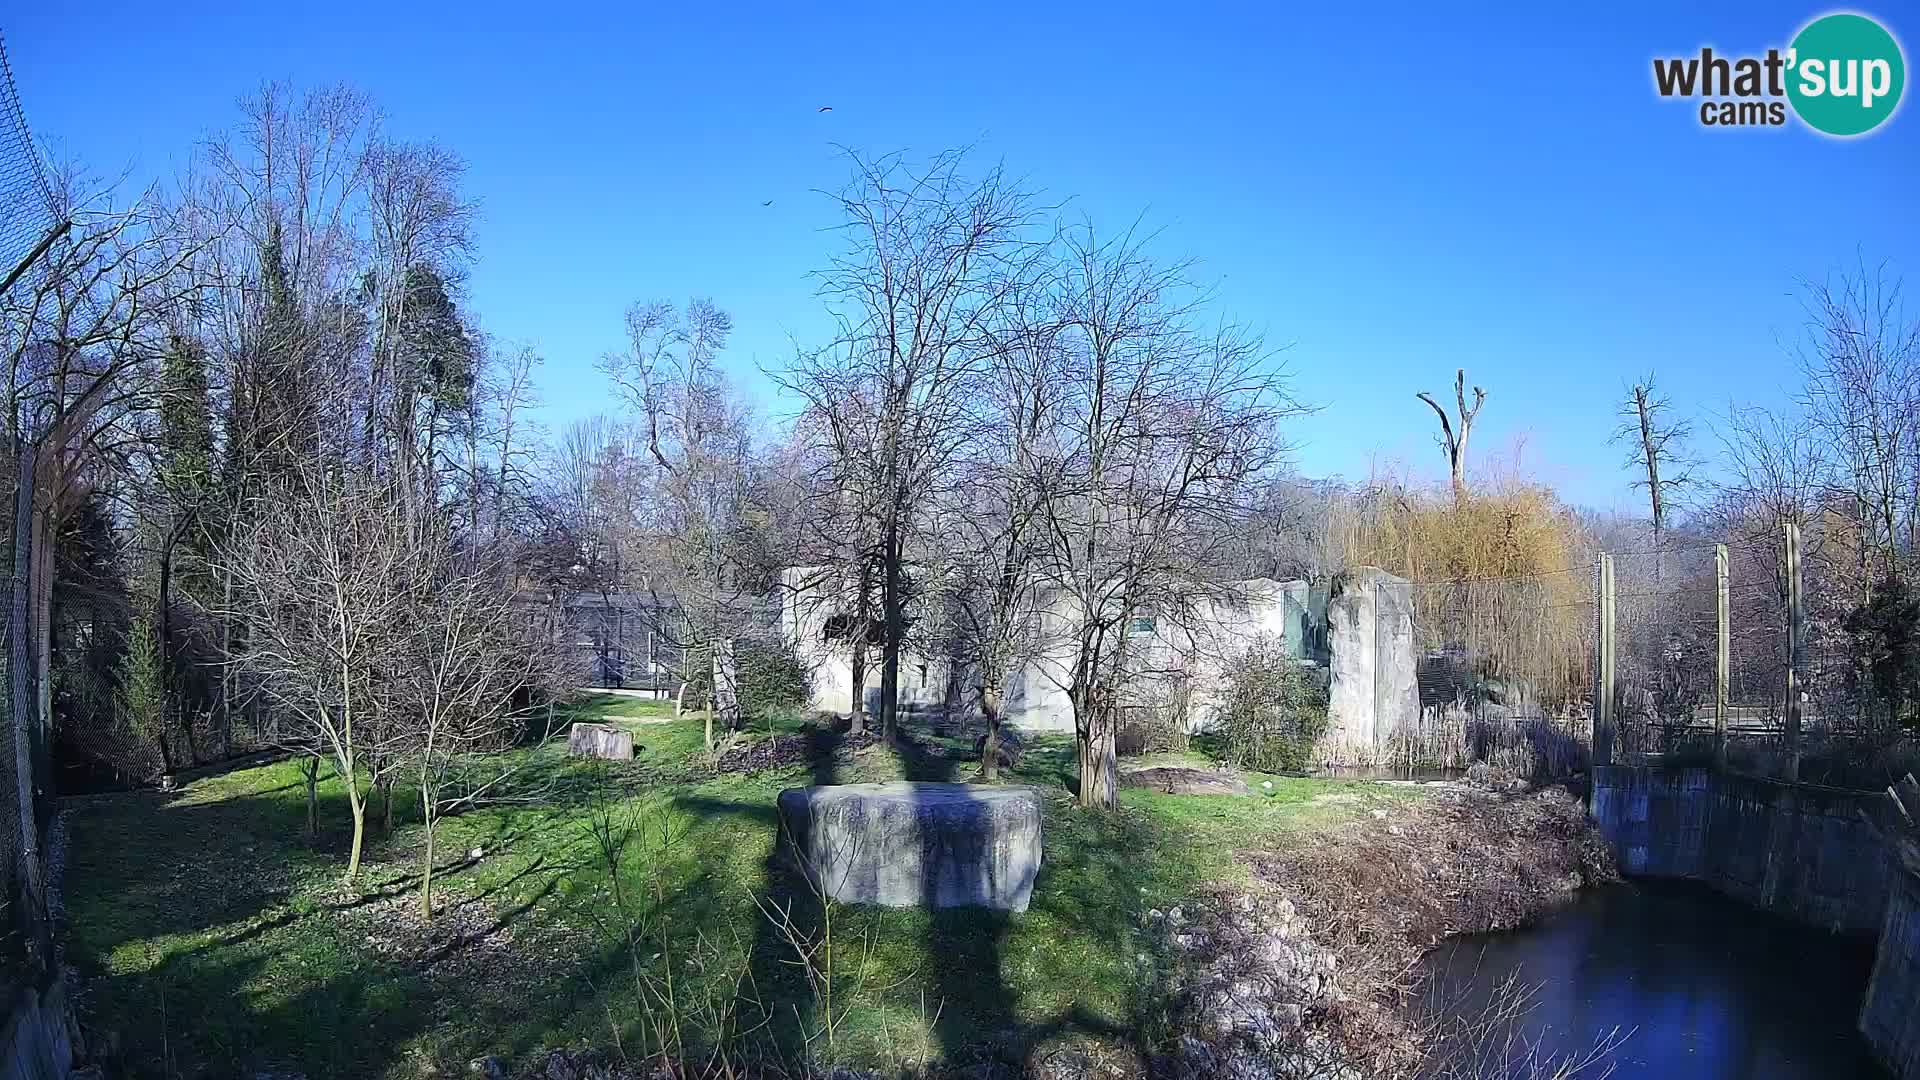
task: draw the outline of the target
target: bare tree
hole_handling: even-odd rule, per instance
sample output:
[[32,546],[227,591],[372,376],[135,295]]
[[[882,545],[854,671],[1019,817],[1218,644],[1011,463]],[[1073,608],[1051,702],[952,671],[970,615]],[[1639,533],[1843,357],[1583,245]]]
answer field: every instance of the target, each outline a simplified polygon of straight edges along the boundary
[[1619,408],[1620,421],[1611,441],[1629,445],[1625,466],[1640,476],[1631,485],[1648,492],[1654,547],[1660,549],[1673,499],[1694,484],[1693,463],[1686,446],[1692,434],[1691,421],[1671,418],[1672,402],[1658,392],[1651,374],[1629,387]]
[[1219,593],[1226,523],[1244,516],[1251,482],[1263,478],[1284,448],[1275,439],[1277,420],[1295,410],[1261,341],[1231,327],[1197,330],[1181,267],[1158,267],[1129,238],[1101,243],[1089,227],[1066,238],[1053,287],[1062,325],[1058,366],[1049,379],[1058,398],[1057,414],[1040,450],[1040,524],[1035,543],[1050,589],[1045,633],[1066,643],[1057,653],[1074,711],[1079,752],[1079,800],[1082,806],[1112,806],[1117,799],[1116,712],[1131,668],[1154,634],[1158,620],[1187,620],[1202,597]]
[[1830,485],[1852,499],[1864,531],[1862,589],[1870,590],[1873,579],[1900,576],[1900,553],[1920,540],[1920,322],[1906,319],[1902,303],[1902,281],[1862,269],[1834,282],[1806,285],[1807,335],[1798,353],[1805,380],[1802,404],[1809,426],[1831,464]]
[[1456,504],[1464,503],[1468,494],[1465,471],[1467,447],[1472,425],[1487,395],[1479,386],[1473,387],[1474,401],[1470,408],[1466,401],[1466,383],[1464,369],[1457,369],[1455,387],[1456,393],[1457,427],[1443,407],[1427,392],[1419,392],[1415,396],[1430,406],[1438,417],[1442,431],[1437,440],[1448,462],[1451,487]]
[[737,550],[756,473],[751,424],[716,362],[731,330],[731,318],[708,301],[695,299],[681,313],[663,303],[635,304],[627,313],[629,350],[603,360],[602,367],[638,415],[642,440],[655,472],[645,531],[652,550],[650,583],[683,614],[688,639],[676,643],[706,663],[709,682],[705,745],[713,749],[715,720],[731,731],[741,722],[734,690],[733,638],[758,605],[756,580],[743,573]]
[[854,180],[836,197],[847,245],[819,275],[822,292],[841,327],[831,347],[802,355],[780,379],[812,412],[827,417],[815,430],[836,432],[839,480],[875,522],[882,657],[879,718],[883,732],[891,732],[899,700],[899,669],[916,585],[908,565],[940,486],[972,426],[969,394],[994,346],[985,321],[1037,250],[1029,231],[1035,219],[1033,200],[995,169],[976,182],[963,176],[964,152],[949,152],[922,168],[909,167],[899,156],[853,160]]
[[376,139],[366,156],[376,314],[368,380],[366,431],[372,455],[391,459],[391,468],[404,479],[410,517],[429,509],[438,493],[438,467],[434,452],[448,413],[458,413],[472,391],[474,348],[454,306],[453,294],[470,249],[469,224],[474,209],[457,192],[464,165],[451,153],[435,145]]
[[249,529],[221,554],[234,586],[232,608],[226,613],[246,630],[234,662],[256,679],[275,708],[302,728],[327,755],[346,789],[354,833],[345,878],[355,880],[360,865],[370,791],[383,777],[369,769],[377,758],[396,763],[404,729],[395,675],[408,664],[405,645],[416,632],[411,591],[417,569],[434,558],[433,549],[402,515],[402,496],[389,484],[336,464],[302,463],[284,488],[262,495],[251,509]]
[[942,591],[958,615],[951,655],[957,674],[967,673],[987,730],[982,755],[982,774],[989,781],[997,778],[1005,689],[1010,673],[1045,652],[1039,612],[1045,570],[1038,553],[1043,497],[1055,468],[1042,459],[1058,418],[1053,376],[1059,369],[1058,348],[1062,327],[1047,296],[1039,289],[1010,291],[994,321],[1002,343],[993,352],[984,388],[985,419],[959,466],[960,480],[935,535],[947,550],[939,560]]
[[442,542],[424,548],[425,558],[409,567],[414,580],[406,591],[411,626],[406,659],[398,674],[403,686],[400,695],[408,727],[404,752],[408,770],[418,787],[425,837],[419,865],[422,917],[432,918],[436,828],[442,816],[491,798],[518,771],[516,762],[496,756],[511,745],[520,730],[521,708],[529,689],[546,688],[550,646],[515,617],[511,595],[501,588],[502,575],[492,566],[451,566],[452,545]]
[[31,741],[36,728],[45,739],[52,730],[52,619],[55,542],[68,516],[81,506],[104,471],[126,462],[143,437],[141,418],[155,402],[148,392],[168,339],[163,314],[193,298],[199,283],[186,269],[195,250],[145,196],[123,210],[106,206],[106,196],[84,196],[79,174],[69,171],[56,178],[54,211],[66,225],[0,299],[0,358],[7,372],[6,424],[15,459],[12,610],[9,614],[11,714],[15,717],[15,766],[20,779],[20,855],[37,937],[35,956],[44,956],[44,884],[40,877]]

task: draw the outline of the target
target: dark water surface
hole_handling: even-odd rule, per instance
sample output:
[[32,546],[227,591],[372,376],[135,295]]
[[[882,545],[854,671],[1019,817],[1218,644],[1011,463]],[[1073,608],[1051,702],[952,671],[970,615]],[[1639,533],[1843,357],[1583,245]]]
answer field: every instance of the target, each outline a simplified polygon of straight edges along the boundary
[[1498,983],[1509,974],[1538,987],[1534,1007],[1521,1026],[1552,1057],[1580,1056],[1614,1028],[1631,1032],[1611,1056],[1614,1078],[1794,1080],[1889,1076],[1876,1065],[1855,1025],[1872,962],[1871,943],[1810,930],[1748,908],[1701,887],[1683,883],[1643,882],[1597,890],[1530,929],[1454,939],[1425,961],[1434,1000],[1455,1017],[1480,1016]]

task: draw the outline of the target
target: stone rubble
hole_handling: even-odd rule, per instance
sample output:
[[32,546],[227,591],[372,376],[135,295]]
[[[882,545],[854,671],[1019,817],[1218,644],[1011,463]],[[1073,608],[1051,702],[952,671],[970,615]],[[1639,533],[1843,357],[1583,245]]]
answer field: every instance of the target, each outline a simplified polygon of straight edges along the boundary
[[1180,1042],[1165,1071],[1184,1080],[1291,1080],[1308,1077],[1359,1077],[1359,1071],[1341,1065],[1341,1054],[1333,1039],[1315,1023],[1340,997],[1335,953],[1315,943],[1291,901],[1273,890],[1196,903],[1190,915],[1185,906],[1147,913],[1147,930],[1157,936],[1173,970],[1174,1019]]

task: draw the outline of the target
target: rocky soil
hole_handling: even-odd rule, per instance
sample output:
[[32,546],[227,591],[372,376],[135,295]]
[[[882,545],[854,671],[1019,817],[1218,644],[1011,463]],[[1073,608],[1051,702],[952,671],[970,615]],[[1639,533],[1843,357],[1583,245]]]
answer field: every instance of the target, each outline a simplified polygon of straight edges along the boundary
[[1413,1014],[1408,974],[1425,951],[1444,936],[1509,928],[1533,920],[1571,898],[1581,887],[1616,879],[1612,856],[1574,796],[1557,788],[1517,796],[1451,785],[1432,798],[1396,811],[1381,810],[1305,850],[1252,858],[1252,881],[1243,889],[1209,896],[1153,919],[1170,959],[1176,1047],[1153,1070],[1157,1075],[1262,1080],[1277,1078],[1411,1075],[1418,1069],[1427,1038]]

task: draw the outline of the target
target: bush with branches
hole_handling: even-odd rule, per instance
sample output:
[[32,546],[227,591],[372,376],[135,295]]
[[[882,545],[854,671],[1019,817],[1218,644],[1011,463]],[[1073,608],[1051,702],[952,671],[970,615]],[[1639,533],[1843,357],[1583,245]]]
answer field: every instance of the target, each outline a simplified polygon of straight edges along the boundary
[[1265,635],[1226,661],[1225,692],[1218,714],[1218,729],[1229,761],[1238,766],[1270,772],[1301,772],[1310,764],[1314,746],[1328,725],[1328,697],[1303,666],[1289,655],[1281,639]]
[[[758,720],[778,711],[804,708],[811,694],[810,669],[791,642],[743,639],[734,642],[735,691],[742,723]],[[705,708],[711,696],[712,666],[703,656],[695,656],[685,669],[686,684],[681,703],[688,708]]]

